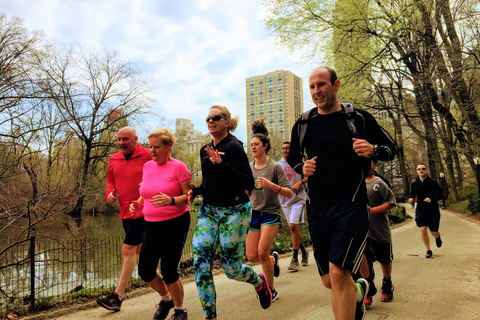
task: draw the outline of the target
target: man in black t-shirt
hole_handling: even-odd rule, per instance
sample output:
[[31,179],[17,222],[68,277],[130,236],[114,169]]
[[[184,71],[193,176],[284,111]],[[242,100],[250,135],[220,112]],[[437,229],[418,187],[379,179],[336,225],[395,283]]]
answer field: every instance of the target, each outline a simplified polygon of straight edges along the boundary
[[[368,289],[368,282],[363,278],[354,283],[351,274],[358,271],[365,246],[369,225],[369,217],[365,181],[370,169],[370,159],[374,156],[383,161],[392,160],[395,153],[393,145],[372,116],[368,112],[358,109],[354,112],[354,121],[359,133],[356,137],[349,126],[346,113],[336,97],[341,84],[334,70],[328,67],[319,67],[310,75],[309,84],[312,99],[317,107],[310,114],[307,127],[301,144],[299,126],[302,120],[298,120],[293,128],[288,163],[298,173],[308,177],[308,195],[310,201],[307,205],[309,228],[318,269],[324,286],[332,290],[332,307],[336,319],[362,319],[365,312],[363,299]],[[303,161],[303,148],[305,148],[308,160]]]

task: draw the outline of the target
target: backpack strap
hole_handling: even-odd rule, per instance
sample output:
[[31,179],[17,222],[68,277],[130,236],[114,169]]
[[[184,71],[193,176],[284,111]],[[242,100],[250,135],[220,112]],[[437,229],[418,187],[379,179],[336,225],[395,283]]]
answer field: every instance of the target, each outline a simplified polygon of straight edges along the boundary
[[[345,115],[348,127],[352,133],[355,138],[359,138],[360,136],[355,121],[355,117],[357,114],[361,116],[361,114],[356,111],[354,107],[351,103],[341,103],[342,111]],[[300,118],[300,121],[297,130],[298,135],[299,139],[299,143],[300,149],[305,159],[305,152],[303,144],[304,139],[307,129],[309,119],[312,117],[312,114],[316,107],[304,112]],[[362,118],[363,121],[363,115]]]
[[298,131],[299,143],[300,149],[304,158],[306,158],[303,143],[307,128],[309,117],[310,119],[311,115],[316,107],[304,112],[300,118],[300,121],[297,130]]
[[341,105],[344,113],[346,117],[347,124],[354,137],[358,139],[359,135],[355,122],[355,118],[356,112],[352,104],[350,103],[342,103]]

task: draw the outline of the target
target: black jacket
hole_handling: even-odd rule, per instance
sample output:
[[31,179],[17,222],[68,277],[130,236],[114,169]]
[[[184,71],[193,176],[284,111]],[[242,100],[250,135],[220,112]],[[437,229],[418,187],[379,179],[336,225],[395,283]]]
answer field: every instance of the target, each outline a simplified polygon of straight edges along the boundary
[[[417,198],[417,207],[426,209],[431,208],[438,208],[438,201],[444,198],[443,191],[438,183],[434,180],[428,176],[422,182],[418,176],[411,186],[410,198]],[[429,204],[423,200],[426,198],[430,198],[431,202]]]
[[[229,134],[214,147],[213,141],[201,148],[200,152],[202,172],[202,182],[200,186],[194,190],[195,194],[203,194],[203,201],[207,204],[217,206],[232,206],[248,202],[249,198],[245,192],[246,190],[251,191],[254,187],[254,179],[242,142],[232,135]],[[220,152],[225,153],[221,155],[222,161],[220,164],[214,164],[210,161],[210,157],[204,148],[211,146]]]
[[[326,115],[318,114],[308,120],[308,125],[303,142],[308,160],[317,155],[316,172],[308,179],[308,193],[311,203],[330,204],[349,202],[367,202],[365,179],[369,172],[372,159],[358,156],[353,149],[353,134],[348,127],[345,114],[341,111]],[[355,122],[360,138],[367,140],[370,144],[379,144],[381,152],[377,159],[385,161],[392,160],[395,154],[395,147],[372,116],[364,110],[356,109]],[[303,154],[300,149],[298,131],[299,119],[293,127],[288,162],[295,171],[302,175],[303,163]]]

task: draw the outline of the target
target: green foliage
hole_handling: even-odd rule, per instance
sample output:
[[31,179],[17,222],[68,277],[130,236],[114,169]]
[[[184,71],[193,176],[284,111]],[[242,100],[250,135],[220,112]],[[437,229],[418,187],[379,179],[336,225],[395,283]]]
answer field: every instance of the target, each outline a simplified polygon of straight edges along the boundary
[[402,222],[406,220],[406,211],[405,207],[398,205],[397,206],[390,210],[389,215],[390,224],[397,224]]
[[468,200],[478,196],[478,194],[476,186],[472,184],[468,184],[470,185],[465,185],[463,189],[460,189],[458,192],[460,201],[461,200]]
[[477,198],[473,198],[468,200],[467,208],[471,213],[472,215],[476,214],[480,214],[480,202],[478,198],[477,196]]
[[[280,253],[284,253],[289,252],[293,250],[291,240],[291,236],[289,227],[285,220],[284,216],[282,216],[282,226],[278,232],[276,236],[271,250],[276,251]],[[300,224],[300,232],[302,236],[303,242],[305,246],[311,244],[311,240],[308,228],[308,223]]]
[[467,200],[461,200],[463,201],[454,202],[449,205],[449,210],[451,210],[455,212],[463,213],[467,213],[468,211],[468,205],[469,201]]

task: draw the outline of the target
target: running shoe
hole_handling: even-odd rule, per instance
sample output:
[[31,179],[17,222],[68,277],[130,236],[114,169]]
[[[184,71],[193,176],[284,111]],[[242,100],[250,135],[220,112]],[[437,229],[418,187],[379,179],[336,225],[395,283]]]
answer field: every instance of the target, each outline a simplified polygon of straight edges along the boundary
[[388,281],[383,280],[382,288],[381,291],[382,291],[381,300],[383,302],[389,302],[393,300],[393,295],[394,287],[391,281],[392,280]]
[[188,318],[187,310],[186,309],[182,310],[179,309],[175,309],[175,312],[170,319],[171,320],[187,320]]
[[368,296],[364,298],[364,303],[365,307],[367,310],[370,309],[372,304],[373,298],[372,296]]
[[108,310],[115,311],[119,311],[121,310],[122,300],[121,301],[115,291],[111,293],[102,298],[98,298],[96,301],[99,305]]
[[297,271],[300,269],[300,265],[298,261],[299,260],[293,259],[292,259],[288,268],[288,270],[293,271]]
[[260,301],[261,305],[263,309],[268,309],[270,306],[272,302],[272,295],[267,283],[267,281],[264,275],[265,274],[258,274],[262,281],[262,283],[260,287],[261,288],[257,290],[257,295]]
[[157,309],[153,317],[153,320],[163,320],[167,317],[169,312],[174,306],[173,300],[167,301],[162,300],[156,305]]
[[440,235],[436,238],[435,239],[436,245],[439,249],[442,245],[442,241]]
[[303,266],[307,266],[308,264],[309,253],[307,250],[305,254],[306,255],[302,254],[302,256],[301,265]]
[[272,254],[272,255],[274,258],[274,277],[279,277],[280,273],[280,268],[278,264],[278,252],[274,251]]
[[272,303],[276,301],[278,298],[278,292],[274,289],[270,288],[272,296]]
[[427,250],[426,256],[424,257],[428,258],[432,258],[433,254],[431,250]]
[[359,278],[356,283],[357,287],[358,285],[358,290],[361,290],[361,294],[362,296],[360,300],[361,301],[357,301],[356,306],[355,316],[355,320],[363,320],[366,314],[366,310],[364,302],[366,295],[369,290],[369,285],[367,280],[362,278]]

